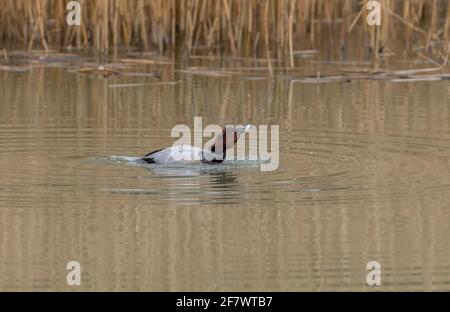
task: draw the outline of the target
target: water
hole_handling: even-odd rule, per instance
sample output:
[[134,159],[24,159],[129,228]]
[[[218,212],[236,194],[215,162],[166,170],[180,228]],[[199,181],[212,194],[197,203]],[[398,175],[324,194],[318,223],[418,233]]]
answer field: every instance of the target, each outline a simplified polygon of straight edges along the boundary
[[[261,70],[230,77],[209,77],[178,71],[178,65],[161,65],[162,81],[174,84],[161,84],[153,78],[131,77],[103,77],[93,74],[80,74],[63,67],[36,66],[29,72],[0,72],[0,290],[75,290],[66,284],[67,261],[80,261],[83,280],[76,290],[205,290],[216,291],[259,290],[450,290],[450,245],[449,240],[450,166],[450,89],[447,81],[403,83],[384,81],[359,81],[318,84],[291,83],[281,71],[273,81]],[[280,162],[278,170],[262,173],[257,162],[230,163],[212,166],[169,167],[136,165],[132,158],[172,144],[171,127],[181,123],[192,126],[194,116],[202,116],[204,124],[280,124]],[[367,263],[372,260],[381,263],[382,287],[366,286]],[[149,84],[142,86],[119,86],[143,81]]]

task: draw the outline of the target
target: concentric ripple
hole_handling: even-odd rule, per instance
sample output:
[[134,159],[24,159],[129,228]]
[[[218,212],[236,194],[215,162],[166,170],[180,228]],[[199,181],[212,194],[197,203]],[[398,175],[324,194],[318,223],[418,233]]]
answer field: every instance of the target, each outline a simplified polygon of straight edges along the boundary
[[[183,204],[237,203],[258,201],[262,198],[265,203],[281,203],[286,199],[298,202],[320,201],[346,201],[393,197],[398,198],[426,192],[443,190],[450,186],[450,180],[445,173],[449,164],[450,150],[446,140],[414,137],[384,136],[350,132],[333,132],[317,129],[288,131],[281,141],[279,169],[269,172],[262,172],[258,161],[227,161],[221,165],[196,164],[192,165],[143,165],[136,162],[137,156],[99,156],[115,148],[136,150],[134,131],[127,131],[119,136],[103,136],[94,131],[79,131],[75,129],[63,129],[44,132],[19,129],[10,131],[3,129],[0,133],[1,142],[3,189],[19,191],[25,187],[33,187],[33,192],[47,196],[51,193],[63,192],[73,183],[80,185],[94,197],[120,196],[126,194],[141,195],[151,202],[168,201]],[[145,147],[151,140],[167,141],[167,138],[150,133],[140,139]],[[95,144],[104,139],[111,147]],[[11,192],[2,192],[2,198],[10,196]]]
[[[0,73],[0,269],[2,273],[0,290],[68,290],[65,281],[67,259],[79,259],[83,264],[82,290],[214,290],[218,291],[279,290],[366,290],[366,266],[369,258],[382,262],[383,278],[382,290],[449,290],[450,246],[449,240],[450,164],[450,89],[447,81],[398,84],[380,81],[316,84],[291,83],[282,72],[276,79],[256,80],[193,76],[177,70],[184,62],[162,69],[162,81],[181,81],[177,84],[150,84],[143,87],[112,88],[111,85],[140,83],[138,77],[101,77],[82,75],[59,68],[35,68],[27,73]],[[280,126],[279,168],[273,171],[261,172],[261,161],[227,161],[220,165],[147,165],[135,160],[153,150],[171,146],[176,138],[170,137],[172,126],[179,124],[191,125],[193,116],[203,116],[204,124],[245,123]]]

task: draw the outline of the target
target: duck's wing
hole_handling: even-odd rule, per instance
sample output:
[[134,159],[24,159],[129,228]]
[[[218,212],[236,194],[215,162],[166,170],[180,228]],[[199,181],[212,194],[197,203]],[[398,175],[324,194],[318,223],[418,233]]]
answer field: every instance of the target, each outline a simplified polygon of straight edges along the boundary
[[145,155],[144,158],[147,157],[148,157],[154,154],[163,150],[165,149],[158,149],[160,150],[156,150]]
[[165,148],[167,149],[162,149],[154,151],[145,155],[142,159],[144,161],[151,164],[158,163],[166,163],[171,156],[172,152],[172,148]]
[[202,149],[188,145],[176,145],[165,149],[152,152],[143,157],[142,160],[148,163],[153,163],[160,164],[164,163],[187,162],[200,161],[202,158]]

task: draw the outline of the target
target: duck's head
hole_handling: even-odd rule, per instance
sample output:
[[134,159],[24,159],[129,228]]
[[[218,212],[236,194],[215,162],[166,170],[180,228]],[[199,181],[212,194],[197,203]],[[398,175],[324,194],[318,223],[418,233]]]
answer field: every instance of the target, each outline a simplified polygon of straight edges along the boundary
[[238,125],[240,126],[234,126],[228,125],[222,129],[222,134],[217,136],[215,141],[210,150],[217,156],[212,162],[222,162],[225,158],[226,154],[226,150],[233,147],[236,142],[238,141],[239,137],[249,131],[252,126],[251,124],[248,124],[244,126]]

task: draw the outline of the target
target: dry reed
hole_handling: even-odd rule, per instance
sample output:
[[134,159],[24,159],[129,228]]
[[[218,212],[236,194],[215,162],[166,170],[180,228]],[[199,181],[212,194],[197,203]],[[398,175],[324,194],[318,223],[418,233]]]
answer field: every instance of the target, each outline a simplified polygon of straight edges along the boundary
[[[81,26],[69,26],[66,22],[66,0],[0,0],[0,47],[21,46],[29,50],[39,48],[46,50],[50,47],[64,48],[71,47],[92,49],[105,54],[118,47],[138,47],[148,51],[182,51],[190,55],[209,53],[220,55],[225,54],[237,56],[256,56],[265,58],[271,70],[272,58],[283,59],[287,66],[293,67],[297,51],[304,49],[314,49],[335,44],[342,48],[349,46],[349,40],[358,40],[358,44],[373,52],[374,63],[378,63],[380,56],[386,48],[400,41],[404,43],[403,48],[418,48],[431,53],[435,59],[446,64],[449,48],[450,0],[405,0],[401,1],[379,0],[382,8],[382,26],[369,26],[366,22],[368,12],[365,7],[366,1],[356,0],[163,0],[79,0],[82,8]],[[354,39],[353,33],[361,34]]]

